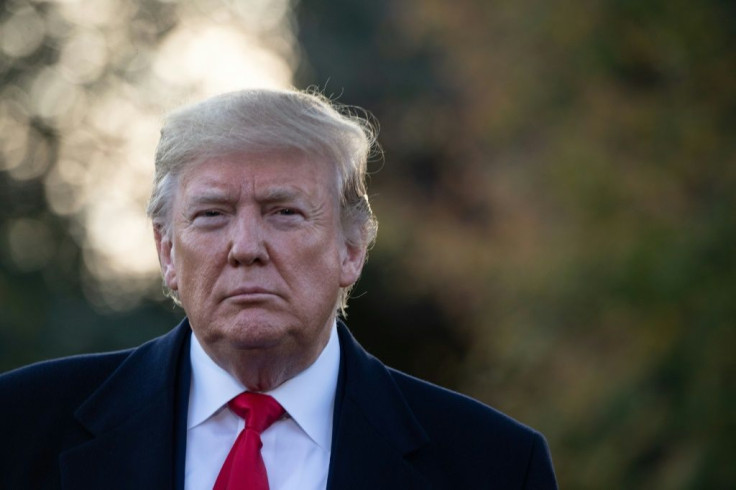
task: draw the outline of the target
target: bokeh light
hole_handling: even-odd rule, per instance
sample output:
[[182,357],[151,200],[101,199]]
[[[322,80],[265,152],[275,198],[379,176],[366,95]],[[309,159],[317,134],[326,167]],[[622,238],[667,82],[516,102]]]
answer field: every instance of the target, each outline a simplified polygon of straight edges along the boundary
[[[75,237],[84,253],[84,274],[90,299],[101,308],[128,308],[149,291],[157,289],[158,264],[149,223],[144,213],[153,173],[153,155],[163,114],[179,105],[225,91],[256,86],[290,86],[296,58],[288,0],[248,0],[244,1],[196,0],[139,5],[123,0],[96,0],[92,9],[89,2],[71,0],[46,3],[9,2],[0,34],[4,71],[16,79],[4,87],[0,98],[1,168],[18,182],[42,178],[50,210],[77,223]],[[19,269],[39,268],[49,259],[51,245],[41,247],[45,235],[40,222],[20,221],[6,227],[11,256]]]

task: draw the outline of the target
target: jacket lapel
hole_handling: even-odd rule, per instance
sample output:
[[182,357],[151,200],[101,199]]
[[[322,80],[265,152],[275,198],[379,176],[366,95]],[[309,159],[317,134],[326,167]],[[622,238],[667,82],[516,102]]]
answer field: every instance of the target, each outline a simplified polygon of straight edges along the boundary
[[431,484],[411,465],[411,457],[429,443],[427,434],[416,419],[386,367],[362,349],[342,323],[338,327],[341,346],[341,369],[336,400],[332,451],[328,489],[429,489]]
[[188,378],[188,324],[185,320],[173,331],[134,350],[106,382],[83,403],[75,413],[76,420],[90,432],[91,440],[60,454],[62,489],[104,488],[110,490],[127,488],[146,489],[169,489],[174,487],[175,472],[180,454],[176,446],[182,443],[179,420],[186,417],[187,396],[177,396],[177,379]]

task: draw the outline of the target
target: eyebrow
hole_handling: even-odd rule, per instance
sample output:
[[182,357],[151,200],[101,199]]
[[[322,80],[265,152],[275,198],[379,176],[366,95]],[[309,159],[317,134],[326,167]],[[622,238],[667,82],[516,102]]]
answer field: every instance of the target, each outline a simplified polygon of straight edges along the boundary
[[[301,199],[309,200],[310,195],[297,186],[273,186],[256,192],[256,201],[263,203],[271,203]],[[201,205],[225,203],[236,201],[237,197],[230,190],[208,187],[193,192],[187,197],[186,206],[189,207]]]
[[186,206],[194,206],[202,204],[221,203],[230,201],[234,199],[231,192],[229,192],[215,188],[205,188],[205,189],[193,192],[186,198]]

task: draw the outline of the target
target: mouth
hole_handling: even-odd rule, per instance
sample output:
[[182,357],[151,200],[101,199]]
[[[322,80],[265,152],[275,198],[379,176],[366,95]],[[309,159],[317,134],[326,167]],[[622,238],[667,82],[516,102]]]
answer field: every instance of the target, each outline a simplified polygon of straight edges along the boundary
[[274,299],[274,297],[278,296],[275,292],[261,287],[241,287],[228,292],[229,293],[225,296],[225,300],[241,303],[254,303],[266,301]]

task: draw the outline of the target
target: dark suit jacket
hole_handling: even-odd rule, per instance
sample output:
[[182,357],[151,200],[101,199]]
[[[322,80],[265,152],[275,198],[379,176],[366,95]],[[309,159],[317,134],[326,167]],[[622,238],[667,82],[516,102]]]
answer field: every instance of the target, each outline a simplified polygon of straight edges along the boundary
[[[135,349],[112,353],[81,356],[35,364],[0,376],[0,489],[115,489],[158,490],[182,488],[189,381],[189,325],[185,319],[176,329]],[[387,489],[551,489],[557,487],[547,446],[541,434],[476,401],[385,367],[361,348],[344,325],[340,324],[341,360],[328,488],[332,490]]]

